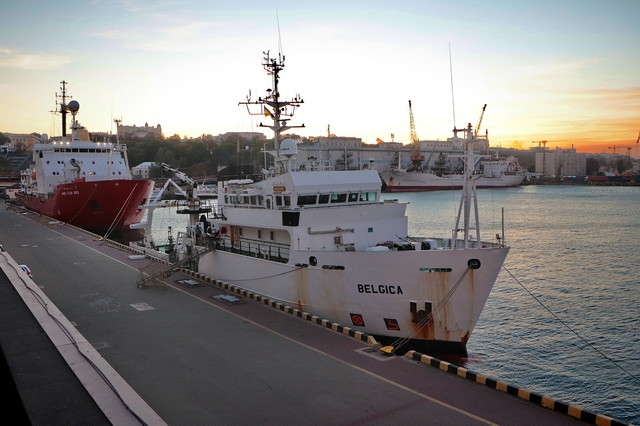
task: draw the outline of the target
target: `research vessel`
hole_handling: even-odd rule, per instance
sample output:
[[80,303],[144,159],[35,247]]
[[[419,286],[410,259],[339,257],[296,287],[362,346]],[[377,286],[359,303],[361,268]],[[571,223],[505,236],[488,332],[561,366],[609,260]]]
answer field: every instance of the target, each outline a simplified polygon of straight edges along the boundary
[[[112,232],[128,230],[131,225],[142,221],[145,211],[140,207],[147,202],[153,189],[153,180],[133,179],[131,174],[125,145],[112,141],[96,142],[90,140],[88,131],[76,120],[80,105],[74,99],[67,103],[66,82],[63,81],[60,107],[59,111],[62,115],[62,137],[56,140],[51,140],[44,134],[40,143],[33,146],[33,166],[21,172],[21,189],[15,196],[27,209],[52,218],[61,222],[71,224],[98,234],[108,234]],[[70,136],[66,134],[66,116],[69,112],[72,116]]]
[[284,56],[273,57],[265,51],[263,67],[272,78],[272,86],[263,97],[253,101],[250,94],[243,103],[251,114],[270,118],[272,123],[258,125],[273,130],[275,146],[269,166],[257,177],[240,176],[236,179],[218,179],[218,198],[210,212],[193,214],[188,229],[193,235],[192,242],[207,249],[191,251],[198,254],[198,273],[251,291],[269,299],[374,337],[395,352],[408,341],[418,341],[437,351],[466,354],[466,346],[509,250],[500,234],[492,241],[481,241],[473,171],[473,135],[468,132],[465,177],[458,217],[452,229],[437,237],[409,235],[405,203],[381,199],[382,181],[376,170],[327,170],[308,164],[304,167],[296,162],[297,144],[290,138],[280,139],[284,132],[293,127],[290,123],[294,111],[304,103],[298,94],[291,100],[284,100],[279,92],[280,73],[284,68]]

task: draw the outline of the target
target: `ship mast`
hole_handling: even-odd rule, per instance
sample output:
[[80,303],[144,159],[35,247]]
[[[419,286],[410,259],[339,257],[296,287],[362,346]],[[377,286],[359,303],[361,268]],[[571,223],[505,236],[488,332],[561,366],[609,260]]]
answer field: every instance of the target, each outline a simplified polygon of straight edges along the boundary
[[[285,56],[279,53],[277,59],[271,57],[269,51],[264,52],[263,67],[272,78],[272,87],[266,90],[267,93],[265,97],[260,97],[255,101],[251,101],[251,91],[244,102],[240,102],[239,105],[246,105],[249,115],[263,115],[272,119],[273,124],[263,124],[261,121],[257,127],[266,127],[271,129],[274,133],[274,141],[276,154],[279,158],[280,142],[280,135],[287,130],[293,128],[304,128],[304,124],[295,126],[287,123],[293,116],[296,108],[300,106],[304,102],[298,93],[291,101],[285,101],[281,100],[278,86],[279,82],[279,74],[284,68]],[[259,105],[259,111],[250,109],[250,105]]]
[[[465,161],[464,178],[462,193],[453,238],[454,243],[457,239],[457,235],[459,231],[463,231],[464,248],[469,248],[471,239],[470,233],[471,209],[471,203],[473,198],[473,203],[476,235],[475,236],[476,242],[480,243],[480,231],[477,199],[476,182],[482,175],[478,174],[474,174],[475,159],[474,146],[477,141],[474,137],[474,132],[469,122],[466,132],[466,137],[463,142],[465,149],[465,154],[463,157]],[[460,228],[460,221],[462,217],[464,227]],[[457,129],[458,132],[463,129]]]
[[62,85],[60,89],[62,94],[58,95],[56,92],[56,97],[61,99],[59,106],[60,107],[58,112],[62,114],[62,136],[65,137],[66,135],[66,131],[67,127],[66,122],[66,116],[68,112],[68,106],[66,101],[67,97],[71,97],[66,92],[66,88],[67,82],[64,80],[59,83]]

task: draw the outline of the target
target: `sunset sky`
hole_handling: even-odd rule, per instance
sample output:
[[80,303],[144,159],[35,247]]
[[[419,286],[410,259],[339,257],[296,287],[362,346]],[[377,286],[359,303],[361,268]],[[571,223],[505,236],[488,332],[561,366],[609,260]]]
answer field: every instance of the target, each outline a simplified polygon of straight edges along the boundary
[[144,1],[132,0],[101,0],[58,2],[28,0],[0,5],[2,20],[0,28],[0,132],[61,134],[60,118],[52,113],[61,80],[67,80],[69,93],[80,103],[79,121],[91,131],[115,131],[114,117],[126,125],[161,125],[165,136],[177,135],[189,137],[239,131],[262,131],[255,126],[262,118],[249,116],[239,103],[251,92],[254,98],[264,95],[271,82],[261,66],[263,51],[281,52],[287,57],[281,79],[281,93],[287,100],[299,93],[305,102],[291,123],[306,125],[294,131],[304,136],[325,136],[328,126],[335,135],[359,137],[372,144],[378,139],[410,142],[408,99],[412,104],[419,139],[446,139],[454,126],[477,125],[484,104],[488,104],[480,129],[488,129],[491,145],[527,149],[546,139],[548,148],[576,148],[583,153],[627,153],[637,156],[640,121],[640,0],[623,0],[455,1],[332,1],[232,2],[189,0]]

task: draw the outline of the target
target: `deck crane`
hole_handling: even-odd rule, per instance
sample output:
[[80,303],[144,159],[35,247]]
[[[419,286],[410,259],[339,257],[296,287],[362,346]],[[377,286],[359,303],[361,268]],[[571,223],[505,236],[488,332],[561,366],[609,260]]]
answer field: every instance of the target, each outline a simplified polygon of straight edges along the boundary
[[411,100],[409,100],[410,124],[410,137],[412,144],[413,149],[411,154],[412,170],[422,170],[422,161],[424,161],[424,156],[420,154],[420,146],[415,127],[414,118],[413,116]]
[[194,188],[197,187],[197,182],[183,172],[182,172],[175,168],[173,168],[169,165],[165,163],[161,164],[162,169],[171,172],[182,181],[194,187]]
[[195,195],[195,191],[198,187],[198,183],[193,179],[183,172],[165,163],[161,163],[162,169],[172,173],[176,177],[181,181],[187,184],[187,189],[186,191],[182,189],[170,179],[167,180],[164,187],[159,195],[166,189],[169,184],[171,184],[179,190],[179,191],[187,200],[191,198]]

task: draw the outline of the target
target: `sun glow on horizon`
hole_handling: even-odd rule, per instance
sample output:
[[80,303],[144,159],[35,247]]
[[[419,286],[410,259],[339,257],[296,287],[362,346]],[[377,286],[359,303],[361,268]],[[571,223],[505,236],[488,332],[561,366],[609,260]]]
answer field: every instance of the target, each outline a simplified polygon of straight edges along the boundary
[[[258,2],[224,8],[204,2],[149,5],[96,2],[77,6],[74,25],[62,29],[74,37],[72,45],[59,44],[50,35],[61,29],[55,24],[68,18],[60,8],[44,1],[25,24],[26,5],[20,4],[5,5],[6,21],[0,46],[0,67],[3,71],[0,131],[12,133],[54,132],[59,125],[49,111],[55,109],[54,96],[62,79],[70,82],[69,91],[81,104],[79,120],[92,131],[113,131],[113,118],[121,118],[126,125],[161,125],[165,136],[195,137],[238,131],[264,131],[238,104],[251,91],[254,97],[262,96],[271,83],[261,66],[263,51],[286,54],[286,68],[282,75],[281,94],[288,99],[299,93],[305,102],[292,120],[306,128],[291,130],[306,137],[325,136],[329,125],[336,135],[359,137],[368,144],[379,140],[409,143],[408,99],[413,100],[416,129],[420,140],[450,138],[453,127],[476,126],[484,104],[488,105],[480,131],[487,129],[492,146],[532,147],[534,141],[547,140],[549,145],[586,152],[611,152],[611,147],[634,148],[640,125],[640,88],[635,70],[640,69],[640,59],[635,53],[640,42],[640,31],[634,18],[640,15],[640,4],[620,3],[605,5],[570,0],[560,6],[544,0],[533,8],[526,5],[483,7],[464,1],[453,4],[414,2],[391,8],[374,4],[365,12],[358,8],[330,2],[321,7],[293,5],[279,9],[277,29],[273,9]],[[523,15],[542,18],[534,27]],[[33,35],[25,40],[24,30]]]

